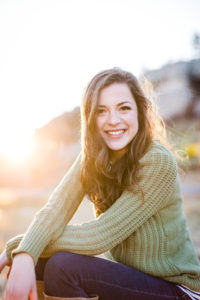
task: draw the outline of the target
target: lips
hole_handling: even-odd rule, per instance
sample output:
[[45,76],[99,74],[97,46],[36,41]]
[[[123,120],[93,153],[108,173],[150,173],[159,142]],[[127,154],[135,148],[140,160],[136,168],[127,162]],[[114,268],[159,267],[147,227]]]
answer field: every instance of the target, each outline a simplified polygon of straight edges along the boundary
[[126,129],[121,129],[117,130],[109,130],[105,131],[108,136],[110,137],[114,137],[115,138],[120,137],[125,133]]

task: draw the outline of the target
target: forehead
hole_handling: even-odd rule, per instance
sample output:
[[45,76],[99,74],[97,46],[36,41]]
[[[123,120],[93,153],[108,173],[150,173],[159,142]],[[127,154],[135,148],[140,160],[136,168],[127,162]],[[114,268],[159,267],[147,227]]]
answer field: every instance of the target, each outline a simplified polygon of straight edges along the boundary
[[109,86],[102,89],[99,95],[98,101],[98,105],[102,105],[107,106],[116,104],[120,102],[124,102],[127,101],[135,103],[135,100],[127,84],[125,83],[114,83],[110,85]]

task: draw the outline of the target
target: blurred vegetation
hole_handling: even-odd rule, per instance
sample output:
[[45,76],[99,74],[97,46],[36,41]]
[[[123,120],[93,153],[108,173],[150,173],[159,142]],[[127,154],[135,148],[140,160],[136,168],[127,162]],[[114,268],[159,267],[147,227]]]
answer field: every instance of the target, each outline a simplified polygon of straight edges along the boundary
[[178,162],[181,167],[186,171],[197,169],[200,169],[200,123],[199,118],[183,118],[178,120],[168,121],[166,128],[167,130],[169,140],[174,150],[174,151],[178,158]]

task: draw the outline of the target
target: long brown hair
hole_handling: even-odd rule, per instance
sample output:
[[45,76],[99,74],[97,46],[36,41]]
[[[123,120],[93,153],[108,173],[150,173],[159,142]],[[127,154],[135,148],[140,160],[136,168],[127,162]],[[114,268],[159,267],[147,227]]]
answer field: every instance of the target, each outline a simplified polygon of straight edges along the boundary
[[[136,77],[131,73],[118,68],[113,68],[101,72],[92,78],[84,92],[81,109],[82,125],[82,144],[83,154],[82,159],[81,178],[83,186],[86,192],[95,206],[97,216],[107,210],[116,200],[122,193],[124,189],[134,189],[134,187],[138,187],[141,193],[141,198],[143,198],[142,191],[138,183],[140,171],[141,167],[139,161],[149,148],[153,139],[163,140],[165,129],[161,118],[157,116],[151,101],[145,95]],[[125,83],[129,88],[136,102],[138,113],[138,120],[139,128],[137,134],[129,144],[128,150],[124,156],[120,159],[110,168],[110,163],[109,150],[99,133],[96,124],[96,119],[98,100],[100,93],[102,89],[109,86],[114,83]]]

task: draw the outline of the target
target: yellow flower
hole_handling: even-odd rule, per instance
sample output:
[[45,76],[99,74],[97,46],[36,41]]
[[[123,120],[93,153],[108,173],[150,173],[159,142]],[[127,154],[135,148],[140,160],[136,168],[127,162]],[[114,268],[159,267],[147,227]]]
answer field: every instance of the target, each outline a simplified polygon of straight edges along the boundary
[[188,155],[188,156],[193,157],[197,157],[199,156],[200,158],[200,143],[190,143],[192,144],[188,144],[185,149]]

